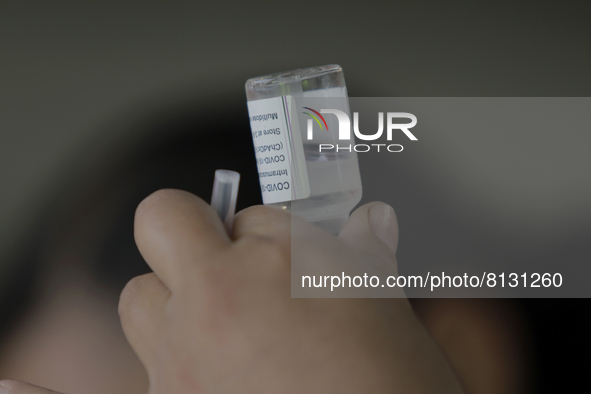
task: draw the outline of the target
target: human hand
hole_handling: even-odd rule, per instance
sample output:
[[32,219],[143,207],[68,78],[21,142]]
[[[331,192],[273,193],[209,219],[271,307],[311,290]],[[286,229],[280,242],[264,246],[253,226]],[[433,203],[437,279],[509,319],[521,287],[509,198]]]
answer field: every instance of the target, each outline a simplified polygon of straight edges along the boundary
[[[304,259],[306,263],[359,265],[369,261],[379,269],[396,270],[397,223],[392,210],[384,204],[372,203],[355,210],[338,239],[284,211],[271,207],[251,207],[236,216],[232,238],[228,237],[222,224],[208,204],[191,194],[175,190],[162,190],[143,200],[136,213],[135,234],[139,250],[154,272],[133,279],[123,291],[120,303],[120,316],[126,336],[150,375],[150,394],[188,393],[462,393],[457,379],[434,343],[415,317],[406,299],[291,299],[290,294],[290,259]],[[14,386],[7,392],[22,394],[51,393],[10,382]],[[298,249],[292,254],[292,239],[297,241]]]

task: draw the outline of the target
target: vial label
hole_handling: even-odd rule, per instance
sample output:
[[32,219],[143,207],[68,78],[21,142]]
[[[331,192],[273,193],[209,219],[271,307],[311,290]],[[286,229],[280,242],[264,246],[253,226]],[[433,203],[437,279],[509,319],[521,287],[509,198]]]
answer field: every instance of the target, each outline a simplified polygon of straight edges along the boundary
[[310,196],[310,187],[300,129],[294,110],[295,101],[292,96],[282,96],[247,102],[260,184],[264,204],[275,203],[307,198]]

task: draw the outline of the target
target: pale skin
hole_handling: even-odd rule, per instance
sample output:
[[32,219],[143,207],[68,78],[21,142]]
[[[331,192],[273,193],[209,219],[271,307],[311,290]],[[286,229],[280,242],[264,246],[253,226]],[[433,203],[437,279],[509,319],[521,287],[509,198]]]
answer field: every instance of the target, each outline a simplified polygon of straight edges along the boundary
[[[398,228],[393,210],[383,203],[369,203],[355,211],[337,238],[279,209],[259,206],[244,210],[236,218],[232,236],[228,236],[223,225],[209,205],[194,195],[176,190],[161,190],[146,198],[136,210],[135,237],[139,250],[154,272],[135,278],[128,283],[121,296],[119,312],[125,335],[147,371],[150,384],[149,394],[202,393],[454,393],[464,392],[445,358],[413,313],[407,299],[291,299],[290,292],[291,239],[296,235],[310,249],[303,259],[315,253],[329,260],[337,248],[350,264],[360,264],[371,259],[395,271]],[[1,381],[0,394],[46,394],[55,392],[19,382]]]

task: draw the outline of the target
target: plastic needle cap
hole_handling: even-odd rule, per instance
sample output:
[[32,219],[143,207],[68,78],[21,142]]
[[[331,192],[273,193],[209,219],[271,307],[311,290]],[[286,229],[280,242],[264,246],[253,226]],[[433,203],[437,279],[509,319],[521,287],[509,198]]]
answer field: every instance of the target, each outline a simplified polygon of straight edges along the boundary
[[215,171],[214,183],[211,201],[211,205],[217,213],[224,224],[228,233],[231,234],[235,212],[240,178],[240,174],[237,172],[229,170],[222,170],[220,169]]

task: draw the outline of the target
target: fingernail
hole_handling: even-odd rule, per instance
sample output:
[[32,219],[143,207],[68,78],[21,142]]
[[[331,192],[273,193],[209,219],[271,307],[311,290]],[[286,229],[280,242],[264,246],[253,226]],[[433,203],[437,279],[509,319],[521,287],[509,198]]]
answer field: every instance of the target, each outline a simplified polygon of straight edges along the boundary
[[382,203],[378,203],[371,207],[368,214],[369,218],[369,223],[372,233],[385,243],[394,253],[396,253],[398,240],[398,228],[396,216],[393,208],[386,204]]
[[2,381],[0,381],[0,394],[10,394],[7,387],[6,387]]

